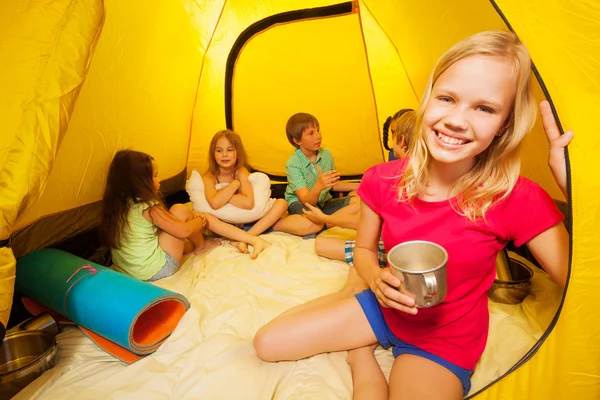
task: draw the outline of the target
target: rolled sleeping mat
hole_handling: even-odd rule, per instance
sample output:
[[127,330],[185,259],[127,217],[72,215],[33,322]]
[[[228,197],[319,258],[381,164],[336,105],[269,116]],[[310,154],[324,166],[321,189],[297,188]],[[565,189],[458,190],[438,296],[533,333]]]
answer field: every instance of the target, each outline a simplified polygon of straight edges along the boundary
[[[90,331],[86,332],[100,347],[119,358],[124,359],[118,354],[114,354],[114,348],[107,340],[137,355],[142,356],[154,352],[173,331],[190,306],[185,296],[136,279],[63,251],[55,249],[40,249],[21,257],[17,262],[16,289],[28,297]],[[93,337],[96,333],[100,338]]]

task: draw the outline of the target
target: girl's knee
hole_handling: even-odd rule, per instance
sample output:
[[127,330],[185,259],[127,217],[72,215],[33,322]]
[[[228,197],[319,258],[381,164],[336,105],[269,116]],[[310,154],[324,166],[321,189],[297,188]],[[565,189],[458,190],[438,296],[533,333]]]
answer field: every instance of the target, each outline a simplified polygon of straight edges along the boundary
[[185,220],[190,216],[192,215],[192,213],[189,207],[184,204],[174,204],[169,210],[170,213],[180,219]]
[[279,361],[274,353],[273,348],[274,343],[273,342],[269,331],[268,326],[264,326],[258,330],[254,338],[253,343],[254,348],[258,357],[264,361],[271,362]]
[[315,251],[319,256],[323,256],[327,254],[327,250],[330,246],[331,238],[319,237],[317,237],[315,241]]
[[303,231],[303,235],[314,234],[319,233],[324,228],[324,224],[320,223],[315,223],[311,221],[308,221],[311,223],[307,225],[305,234]]
[[287,201],[283,199],[278,199],[274,202],[273,207],[281,212],[284,213],[287,211],[288,205]]

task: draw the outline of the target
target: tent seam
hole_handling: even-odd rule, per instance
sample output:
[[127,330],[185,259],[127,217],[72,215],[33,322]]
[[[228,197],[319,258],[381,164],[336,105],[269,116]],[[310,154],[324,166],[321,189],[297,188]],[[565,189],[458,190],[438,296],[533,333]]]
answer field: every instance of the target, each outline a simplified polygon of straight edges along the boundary
[[188,145],[186,157],[186,170],[188,163],[190,154],[190,150],[192,141],[194,121],[194,112],[196,108],[201,78],[202,76],[207,54],[212,44],[215,35],[218,28],[225,9],[226,8],[227,0],[224,0],[223,5],[216,23],[212,33],[206,47],[206,50],[203,55],[200,69],[198,77],[196,89],[196,93],[192,109],[192,113],[190,123]]

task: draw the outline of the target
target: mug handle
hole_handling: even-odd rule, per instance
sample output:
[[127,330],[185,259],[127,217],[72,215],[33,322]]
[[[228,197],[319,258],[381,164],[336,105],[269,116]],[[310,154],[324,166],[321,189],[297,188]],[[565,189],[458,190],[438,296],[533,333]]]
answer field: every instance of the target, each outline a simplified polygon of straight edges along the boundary
[[422,275],[425,283],[426,293],[427,297],[431,297],[435,296],[438,290],[438,286],[436,277],[434,273],[429,272]]

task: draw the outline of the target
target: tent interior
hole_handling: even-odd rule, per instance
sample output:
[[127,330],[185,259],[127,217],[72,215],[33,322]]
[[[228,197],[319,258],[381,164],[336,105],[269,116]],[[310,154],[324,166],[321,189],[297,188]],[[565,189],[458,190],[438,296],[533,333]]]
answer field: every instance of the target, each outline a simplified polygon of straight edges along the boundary
[[[568,288],[562,293],[537,269],[536,280],[540,285],[531,299],[499,316],[498,329],[509,320],[523,316],[526,337],[507,364],[498,362],[470,394],[480,398],[600,398],[600,331],[597,286],[600,282],[599,181],[595,175],[600,159],[592,153],[600,147],[600,135],[594,135],[593,112],[600,108],[600,7],[592,1],[572,2],[567,11],[559,0],[524,5],[515,0],[406,1],[355,0],[343,3],[325,0],[264,1],[220,0],[127,0],[44,0],[36,2],[18,1],[0,3],[0,240],[0,320],[6,325],[10,312],[19,308],[17,295],[12,299],[16,259],[39,248],[62,246],[86,258],[107,261],[94,239],[109,164],[116,150],[130,148],[152,154],[160,168],[161,190],[170,201],[185,199],[185,182],[193,170],[206,171],[209,140],[220,129],[231,128],[241,135],[253,169],[270,175],[274,195],[285,185],[285,163],[292,151],[283,131],[287,117],[302,110],[318,116],[325,146],[334,154],[338,171],[347,179],[360,177],[368,167],[388,160],[380,130],[387,117],[402,108],[417,108],[435,61],[451,45],[475,32],[494,29],[512,30],[527,44],[534,62],[534,93],[538,102],[548,98],[562,128],[575,130],[575,141],[568,147],[569,199],[564,198],[547,166],[548,146],[540,118],[523,143],[521,174],[539,183],[562,207],[571,236],[571,258]],[[266,268],[272,275],[298,273],[298,284],[315,287],[287,301],[284,295],[260,301],[258,319],[232,331],[242,364],[217,363],[219,340],[202,342],[229,310],[211,310],[211,283],[219,282],[219,268],[233,259],[246,264],[230,247],[187,261],[178,280],[166,280],[164,286],[197,299],[177,330],[159,352],[127,368],[94,347],[79,331],[66,330],[59,341],[61,362],[20,395],[24,398],[112,397],[156,392],[175,399],[204,393],[204,398],[235,398],[233,394],[245,393],[247,398],[351,398],[344,357],[335,354],[312,370],[311,361],[283,366],[280,375],[249,352],[252,335],[260,325],[292,305],[340,289],[348,266],[318,258],[309,243],[288,235],[264,235],[279,247],[261,267],[248,267],[248,279],[257,279]],[[150,384],[152,367],[167,359],[176,365],[174,348],[186,340],[202,350],[198,387],[190,383],[184,375],[157,388]],[[234,386],[227,382],[240,375],[240,368],[262,370],[262,378],[251,374]],[[329,269],[309,276],[299,265],[306,263]],[[504,351],[500,346],[483,355],[492,364]],[[390,356],[379,348],[377,357],[385,371]],[[524,249],[514,249],[514,256],[536,263]],[[299,264],[283,272],[276,264],[280,261]],[[310,389],[294,397],[307,375]],[[323,233],[345,237],[352,234],[336,229]],[[322,378],[341,376],[338,387]],[[207,371],[218,364],[222,373],[216,377]],[[517,334],[510,330],[489,333],[497,336]],[[269,383],[260,389],[256,386],[264,377]],[[527,320],[530,311],[542,316]],[[204,322],[202,311],[213,318]],[[201,285],[193,289],[185,281]],[[207,298],[193,290],[205,290]]]

